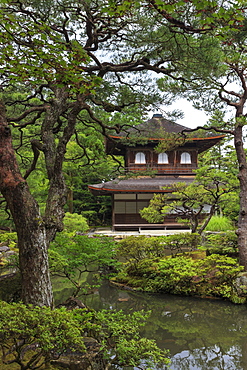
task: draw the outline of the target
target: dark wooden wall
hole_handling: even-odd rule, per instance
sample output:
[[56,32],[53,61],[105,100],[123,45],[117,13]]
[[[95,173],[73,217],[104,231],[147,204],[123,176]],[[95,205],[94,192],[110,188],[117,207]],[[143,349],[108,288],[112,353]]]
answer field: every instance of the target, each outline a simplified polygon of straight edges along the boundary
[[[157,172],[157,174],[185,174],[192,173],[197,167],[197,150],[178,150],[167,152],[169,164],[158,164],[158,155],[153,149],[145,148],[136,148],[134,149],[128,149],[126,153],[125,161],[126,171],[130,171],[137,172],[142,171],[153,170]],[[188,152],[191,156],[191,164],[180,164],[182,152]],[[137,152],[141,152],[145,154],[146,160],[146,164],[135,163],[135,156]]]

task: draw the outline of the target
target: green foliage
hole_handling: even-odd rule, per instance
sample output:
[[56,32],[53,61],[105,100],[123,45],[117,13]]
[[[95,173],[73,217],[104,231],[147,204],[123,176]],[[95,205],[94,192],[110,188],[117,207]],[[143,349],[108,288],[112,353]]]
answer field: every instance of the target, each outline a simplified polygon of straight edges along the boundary
[[[96,225],[109,224],[111,219],[111,198],[106,196],[96,197],[88,190],[88,185],[98,183],[109,180],[117,170],[119,163],[108,157],[105,152],[104,141],[101,135],[93,129],[86,128],[78,122],[77,133],[77,141],[73,138],[68,144],[66,156],[63,166],[63,171],[68,189],[68,198],[66,210],[80,214],[85,217],[90,225]],[[87,156],[85,156],[85,147]]]
[[17,246],[17,236],[16,232],[0,232],[0,243],[5,245],[7,246],[11,249],[15,249]]
[[163,236],[156,237],[138,236],[130,236],[122,240],[117,244],[116,249],[117,253],[119,257],[123,257],[129,264],[136,264],[141,261],[145,259],[156,259],[160,258],[164,256],[166,252],[170,252],[176,254],[186,250],[190,251],[194,250],[200,246],[201,238],[200,234],[192,233],[178,233],[178,234]]
[[225,232],[215,233],[211,234],[207,234],[205,235],[206,239],[206,243],[204,245],[207,250],[207,254],[218,254],[232,256],[237,256],[238,254],[238,241],[236,233],[233,231],[227,231]]
[[216,254],[198,259],[198,255],[191,251],[189,254],[179,255],[175,257],[170,256],[163,258],[158,261],[153,259],[144,259],[135,265],[127,266],[124,273],[122,272],[115,278],[116,280],[144,291],[188,295],[213,296],[230,299],[236,296],[234,286],[234,282],[239,273],[243,271],[243,267],[239,265],[235,259],[225,256],[221,256]]
[[162,139],[155,148],[156,153],[160,153],[166,151],[170,151],[176,149],[176,148],[184,145],[185,143],[185,138],[184,136],[180,134],[174,133],[161,132],[160,136]]
[[157,365],[164,365],[169,363],[169,361],[166,357],[168,351],[161,351],[152,339],[141,338],[139,333],[140,327],[145,325],[145,319],[151,314],[143,311],[136,312],[132,312],[127,315],[121,311],[115,312],[116,311],[109,312],[109,310],[103,310],[97,313],[97,316],[102,326],[106,328],[107,337],[104,332],[102,339],[102,344],[106,353],[110,343],[111,349],[107,355],[107,359],[114,364],[129,366],[141,366],[142,369],[147,370],[154,368]]
[[8,246],[12,252],[13,254],[7,256],[5,253],[1,253],[0,256],[0,268],[3,268],[4,271],[9,268],[10,269],[12,268],[17,269],[19,268],[18,253],[17,240],[17,236],[16,232],[7,232],[1,231],[0,234],[0,244],[3,246]]
[[205,229],[207,231],[225,231],[234,230],[234,226],[232,222],[228,217],[224,216],[212,216],[212,217],[209,222]]
[[159,194],[154,194],[153,198],[151,199],[148,207],[144,207],[140,212],[141,217],[145,219],[150,223],[159,223],[163,222],[164,218],[163,210],[164,204],[168,201],[168,197],[167,195]]
[[[233,192],[234,192],[237,187],[235,178],[224,172],[208,166],[205,166],[196,170],[196,176],[193,182],[189,185],[184,182],[179,182],[166,187],[169,192],[168,194],[155,194],[148,207],[145,208],[140,211],[141,216],[149,222],[162,222],[162,221],[166,215],[172,212],[180,222],[189,221],[192,233],[197,232],[201,233],[207,225],[208,219],[210,219],[216,210],[227,202],[228,198],[225,197]],[[206,205],[209,209],[205,209]]]
[[200,272],[199,276],[200,280],[196,279],[195,284],[199,284],[199,289],[197,288],[201,294],[208,294],[214,296],[218,296],[231,299],[232,296],[235,296],[235,291],[233,287],[233,283],[240,272],[243,271],[243,267],[239,266],[238,262],[234,259],[230,257],[220,256],[214,254],[198,262],[198,271]]
[[[49,181],[46,174],[44,157],[42,152],[39,159],[39,163],[36,167],[35,171],[31,173],[27,179],[28,184],[30,188],[32,194],[35,198],[39,205],[42,216],[45,212],[46,202],[49,186]],[[33,158],[33,154],[30,148],[25,146],[25,147],[20,149],[18,153],[20,156],[19,161],[21,170],[26,171],[27,167],[31,165]],[[26,131],[26,136],[28,137],[33,134],[32,130]],[[23,157],[25,157],[25,160],[23,164]],[[18,143],[18,139],[14,141]]]
[[187,250],[192,251],[196,249],[200,246],[201,242],[201,237],[199,234],[195,233],[177,233],[179,234],[170,235],[163,237],[162,237],[164,244],[165,249],[169,249],[172,254],[175,253],[180,253],[183,251]]
[[[192,290],[190,286],[191,279],[196,275],[196,267],[194,262],[192,258],[185,256],[177,256],[179,257],[162,259],[158,264],[157,268],[159,276],[153,280],[155,281],[154,287],[156,283],[158,283],[162,291],[171,292],[175,294],[191,294]],[[152,286],[152,281],[148,288],[150,289],[150,285]]]
[[224,198],[225,202],[224,203],[222,206],[222,212],[228,219],[232,221],[232,225],[237,225],[239,216],[240,205],[239,202],[239,190],[237,190],[237,191],[230,194],[226,194]]
[[[199,167],[206,165],[207,166],[211,166],[218,170],[223,171],[231,177],[232,181],[236,181],[236,189],[230,193],[224,195],[224,202],[220,206],[222,215],[226,216],[230,219],[236,224],[238,220],[239,210],[239,184],[237,176],[238,170],[238,166],[236,153],[235,148],[228,144],[229,140],[228,136],[219,143],[200,155],[199,156]],[[216,126],[220,124],[221,121],[224,121],[222,115],[224,114],[221,112],[216,112],[216,118],[209,120],[209,124]]]
[[49,251],[49,262],[52,275],[64,277],[70,280],[76,289],[73,296],[75,296],[81,291],[87,292],[93,287],[85,284],[84,277],[84,272],[94,272],[97,284],[99,277],[111,272],[111,271],[117,269],[118,263],[115,257],[115,244],[112,239],[105,237],[91,237],[80,235],[76,235],[73,233],[62,232],[57,235],[55,241],[51,243],[51,247]]
[[153,340],[140,338],[140,327],[144,325],[147,315],[143,312],[136,312],[126,315],[121,312],[107,311],[96,312],[85,309],[74,309],[69,311],[64,308],[55,309],[26,306],[22,304],[9,304],[1,301],[0,310],[0,346],[2,353],[2,363],[12,365],[16,364],[22,370],[35,370],[49,364],[51,360],[56,359],[63,355],[68,356],[75,351],[80,354],[80,360],[92,361],[92,354],[89,347],[86,348],[85,343],[87,336],[94,338],[99,354],[102,358],[102,365],[106,370],[111,365],[139,366],[142,361],[146,361],[142,368],[147,369],[160,363],[168,364],[166,352],[159,349]]
[[2,204],[1,203],[0,212],[0,224],[1,228],[6,228],[8,230],[13,230],[14,228],[14,224],[13,220],[9,214],[9,213],[6,212],[6,205]]
[[9,304],[5,302],[1,302],[0,309],[0,344],[3,357],[2,356],[3,363],[8,364],[17,363],[21,369],[38,369],[43,364],[49,363],[52,358],[55,358],[65,352],[69,349],[73,351],[78,350],[84,351],[85,347],[83,339],[84,333],[91,325],[90,321],[92,313],[84,311],[66,311],[64,308],[53,310],[43,307],[43,308],[28,306],[21,304]]
[[83,233],[84,232],[88,231],[89,227],[86,220],[83,216],[76,213],[70,214],[72,213],[66,212],[65,215],[63,222],[64,220],[64,227],[67,232],[74,232],[78,231]]
[[162,240],[156,237],[136,236],[130,236],[121,240],[117,245],[117,254],[122,257],[123,257],[130,262],[136,263],[140,261],[145,258],[153,258],[160,257],[164,255],[164,247],[162,243]]

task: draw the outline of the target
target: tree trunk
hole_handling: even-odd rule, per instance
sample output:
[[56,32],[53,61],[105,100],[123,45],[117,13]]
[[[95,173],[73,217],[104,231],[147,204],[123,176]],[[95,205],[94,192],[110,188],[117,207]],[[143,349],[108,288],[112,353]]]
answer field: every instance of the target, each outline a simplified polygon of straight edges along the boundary
[[215,202],[216,203],[212,205],[210,209],[210,211],[208,215],[200,228],[198,232],[201,235],[209,223],[211,219],[215,212],[216,206],[218,202],[218,197]]
[[234,143],[237,155],[239,167],[239,172],[238,176],[240,184],[240,210],[239,214],[237,235],[238,235],[239,259],[240,264],[244,266],[246,272],[247,270],[247,169],[246,156],[243,143],[242,126],[238,125],[235,130]]
[[68,194],[67,198],[69,211],[72,215],[73,211],[73,190],[72,185],[68,190]]
[[46,204],[45,219],[47,242],[50,243],[55,237],[57,231],[62,231],[63,227],[64,207],[67,201],[67,189],[62,169],[67,145],[74,132],[78,115],[82,109],[84,103],[79,99],[72,106],[68,114],[67,123],[65,126],[57,144],[56,143],[56,138],[54,134],[54,128],[58,121],[59,117],[65,109],[68,96],[66,89],[54,88],[54,93],[56,97],[51,103],[49,108],[47,109],[46,114],[42,127],[42,135],[43,151],[45,156],[46,168],[49,181],[50,181],[48,195]]
[[8,126],[5,114],[5,109],[2,101],[0,104],[0,189],[8,205],[14,221],[18,237],[18,242],[20,267],[22,282],[22,299],[24,303],[34,304],[40,306],[53,306],[53,298],[52,289],[49,272],[47,247],[45,226],[40,215],[39,208],[36,202],[30,193],[28,185],[20,173],[12,144],[10,128]]

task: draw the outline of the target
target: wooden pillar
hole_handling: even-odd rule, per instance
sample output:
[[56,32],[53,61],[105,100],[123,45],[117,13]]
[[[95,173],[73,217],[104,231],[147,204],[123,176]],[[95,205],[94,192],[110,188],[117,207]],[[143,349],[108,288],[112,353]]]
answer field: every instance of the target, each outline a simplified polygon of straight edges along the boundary
[[115,225],[114,227],[115,223],[115,207],[114,194],[111,195],[112,211],[112,231],[115,231]]

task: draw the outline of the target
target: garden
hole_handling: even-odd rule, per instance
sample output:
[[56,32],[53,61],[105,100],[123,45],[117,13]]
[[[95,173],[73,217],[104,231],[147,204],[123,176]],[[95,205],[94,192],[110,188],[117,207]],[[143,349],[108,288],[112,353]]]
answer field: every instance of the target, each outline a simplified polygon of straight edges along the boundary
[[[65,219],[65,230],[57,235],[49,250],[50,269],[53,279],[58,279],[63,286],[68,280],[73,287],[73,293],[62,302],[60,301],[55,309],[26,306],[19,302],[18,267],[16,233],[1,232],[0,237],[1,245],[7,246],[1,257],[2,279],[8,270],[18,279],[11,280],[11,293],[4,290],[4,278],[2,282],[1,298],[9,302],[2,302],[0,312],[0,340],[3,364],[12,369],[37,369],[45,365],[57,370],[66,364],[71,369],[71,363],[83,363],[83,369],[87,369],[94,362],[93,369],[113,369],[118,366],[134,366],[141,360],[146,362],[143,368],[147,369],[155,363],[168,363],[168,354],[158,348],[154,341],[141,337],[139,332],[149,313],[140,311],[126,315],[120,312],[102,310],[98,312],[84,305],[80,298],[81,294],[92,294],[100,287],[101,281],[106,279],[119,288],[144,293],[171,294],[185,296],[192,296],[210,299],[223,299],[239,304],[246,303],[247,287],[243,283],[244,272],[238,261],[237,237],[234,230],[217,232],[207,232],[203,235],[186,233],[155,237],[141,236],[129,236],[117,242],[109,237],[95,235],[88,237],[87,232],[88,227],[83,216],[67,215]],[[91,275],[90,284],[84,277]]]

